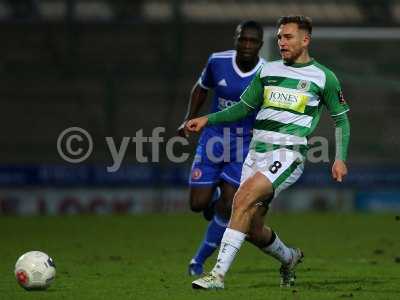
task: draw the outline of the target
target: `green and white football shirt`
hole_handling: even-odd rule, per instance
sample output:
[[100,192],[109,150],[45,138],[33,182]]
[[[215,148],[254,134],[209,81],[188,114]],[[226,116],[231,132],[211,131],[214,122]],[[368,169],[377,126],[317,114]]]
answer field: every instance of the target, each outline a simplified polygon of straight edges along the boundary
[[340,84],[334,73],[324,66],[313,60],[305,64],[297,64],[287,65],[281,60],[265,64],[257,73],[254,79],[241,96],[242,101],[251,108],[259,109],[254,126],[253,139],[251,147],[258,152],[265,152],[281,146],[290,147],[299,147],[301,152],[306,151],[307,138],[315,129],[321,116],[323,105],[327,108],[332,117],[348,112],[349,108],[343,97]]

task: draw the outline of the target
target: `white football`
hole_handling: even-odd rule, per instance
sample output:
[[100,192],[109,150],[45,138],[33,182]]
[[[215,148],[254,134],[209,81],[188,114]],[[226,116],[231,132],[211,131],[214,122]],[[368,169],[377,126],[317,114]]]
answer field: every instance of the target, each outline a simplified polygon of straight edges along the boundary
[[54,279],[56,274],[56,270],[54,262],[46,253],[39,251],[31,251],[22,255],[17,261],[15,267],[15,275],[18,282],[23,288],[28,289],[46,289],[51,283]]

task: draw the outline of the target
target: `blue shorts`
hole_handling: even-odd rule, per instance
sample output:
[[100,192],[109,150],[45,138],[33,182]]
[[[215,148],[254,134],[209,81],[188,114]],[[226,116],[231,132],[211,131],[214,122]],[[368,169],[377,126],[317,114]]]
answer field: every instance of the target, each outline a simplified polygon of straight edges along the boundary
[[223,135],[207,127],[200,137],[191,170],[189,181],[189,186],[213,186],[222,180],[227,182],[236,187],[239,187],[243,163],[247,155],[251,138],[249,135],[241,136],[230,134]]

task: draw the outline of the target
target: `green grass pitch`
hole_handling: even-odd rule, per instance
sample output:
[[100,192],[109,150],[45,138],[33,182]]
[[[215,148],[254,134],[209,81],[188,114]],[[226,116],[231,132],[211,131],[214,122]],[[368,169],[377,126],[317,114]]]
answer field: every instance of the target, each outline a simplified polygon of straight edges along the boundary
[[[201,238],[206,224],[200,215],[192,214],[176,215],[32,217],[23,218],[0,216],[0,299],[150,299],[252,299],[319,299],[400,299],[400,219],[394,215],[350,214],[271,214],[269,222],[284,241],[303,248],[306,260],[298,267],[296,288],[279,289],[278,263],[247,243],[242,248],[226,278],[224,291],[210,291],[192,290],[191,285],[192,278],[187,277],[187,265]],[[17,285],[13,272],[15,262],[19,255],[30,250],[43,250],[54,258],[57,268],[56,280],[47,291],[27,292]],[[212,267],[216,257],[212,257],[207,264],[207,271]]]

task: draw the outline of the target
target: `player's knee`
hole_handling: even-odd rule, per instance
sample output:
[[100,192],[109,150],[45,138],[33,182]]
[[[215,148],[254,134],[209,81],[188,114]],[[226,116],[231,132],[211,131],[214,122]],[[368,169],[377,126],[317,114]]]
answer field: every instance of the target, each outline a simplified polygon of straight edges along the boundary
[[250,210],[252,206],[252,196],[251,191],[246,188],[237,192],[233,200],[232,209],[236,213],[244,213]]
[[208,203],[207,199],[204,198],[204,197],[197,195],[191,195],[190,198],[190,209],[194,212],[201,212],[207,207]]
[[198,202],[196,198],[191,198],[190,201],[190,207],[191,211],[195,212],[199,212],[203,211],[204,208],[203,207],[201,204],[201,203]]

